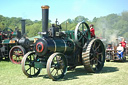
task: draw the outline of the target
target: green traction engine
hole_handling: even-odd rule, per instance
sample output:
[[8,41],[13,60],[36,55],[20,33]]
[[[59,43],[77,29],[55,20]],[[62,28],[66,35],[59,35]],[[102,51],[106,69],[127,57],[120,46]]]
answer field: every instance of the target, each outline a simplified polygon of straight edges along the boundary
[[4,59],[8,58],[8,54],[10,49],[11,49],[12,46],[14,46],[14,43],[11,43],[11,39],[13,38],[15,33],[12,29],[8,28],[3,29],[5,30],[0,30],[0,61],[2,58],[6,58]]
[[76,30],[68,31],[59,31],[63,28],[60,27],[62,26],[57,24],[57,20],[55,25],[54,23],[51,28],[50,27],[48,31],[48,20],[49,6],[42,6],[42,32],[38,33],[43,36],[41,37],[43,38],[39,38],[35,43],[34,47],[34,51],[31,51],[25,54],[22,60],[22,70],[25,75],[29,77],[33,77],[38,76],[42,68],[47,68],[47,72],[50,79],[51,78],[53,80],[57,80],[62,78],[66,75],[66,71],[68,70],[75,69],[76,66],[84,65],[86,71],[95,73],[96,72],[100,72],[102,69],[104,65],[105,57],[105,50],[102,41],[96,38],[91,38],[90,34],[90,30],[88,25],[86,22],[82,22],[78,23],[75,29]]
[[12,63],[16,64],[20,64],[23,56],[25,53],[31,50],[34,50],[31,48],[34,48],[30,45],[32,45],[34,40],[32,40],[32,42],[28,39],[30,38],[25,38],[27,37],[23,35],[25,35],[25,20],[21,20],[22,32],[22,33],[16,28],[14,32],[13,30],[9,28],[5,28],[4,30],[0,31],[0,60],[7,59],[9,58],[10,59]]

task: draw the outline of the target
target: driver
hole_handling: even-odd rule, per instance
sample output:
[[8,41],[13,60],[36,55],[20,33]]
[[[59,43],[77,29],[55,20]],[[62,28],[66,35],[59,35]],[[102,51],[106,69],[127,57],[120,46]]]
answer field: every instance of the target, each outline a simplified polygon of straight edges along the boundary
[[91,24],[88,26],[90,27],[91,37],[94,37],[95,39],[95,29],[92,27],[95,25]]

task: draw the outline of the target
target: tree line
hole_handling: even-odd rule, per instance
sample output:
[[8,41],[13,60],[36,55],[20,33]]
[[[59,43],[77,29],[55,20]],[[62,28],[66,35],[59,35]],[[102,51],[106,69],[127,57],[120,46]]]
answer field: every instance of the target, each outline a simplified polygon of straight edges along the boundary
[[[110,14],[106,16],[96,17],[94,17],[92,21],[90,20],[86,17],[82,16],[78,16],[74,19],[70,19],[70,18],[61,23],[61,26],[63,31],[68,30],[74,30],[78,22],[83,21],[87,22],[89,24],[94,24],[95,32],[97,37],[105,38],[110,40],[112,38],[121,36],[125,38],[127,41],[128,39],[128,11],[125,11],[119,14]],[[14,17],[8,18],[10,17],[5,17],[2,15],[0,15],[0,26],[1,30],[2,30],[7,27],[12,29],[14,30],[17,26],[21,31],[21,20],[22,18],[20,17],[16,18],[18,17]],[[41,20],[39,20],[31,21],[30,19],[26,19],[26,32],[28,36],[28,37],[32,37],[38,35],[38,32],[42,31],[42,24]],[[49,27],[51,27],[51,20],[49,20]]]

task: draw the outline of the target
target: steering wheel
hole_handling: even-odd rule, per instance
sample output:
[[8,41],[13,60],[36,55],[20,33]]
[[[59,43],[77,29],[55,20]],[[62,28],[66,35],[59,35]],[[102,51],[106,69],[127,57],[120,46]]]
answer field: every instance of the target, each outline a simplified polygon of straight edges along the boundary
[[84,45],[91,37],[90,29],[87,23],[83,21],[81,22],[79,22],[76,27],[75,30],[75,41],[78,46],[82,48]]

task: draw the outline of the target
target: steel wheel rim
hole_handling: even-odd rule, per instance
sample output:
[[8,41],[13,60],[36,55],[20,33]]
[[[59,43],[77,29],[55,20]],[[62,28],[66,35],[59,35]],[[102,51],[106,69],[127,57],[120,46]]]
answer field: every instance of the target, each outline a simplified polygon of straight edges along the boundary
[[62,78],[66,75],[67,67],[67,61],[64,55],[60,53],[55,53],[51,55],[48,60],[47,65],[47,70],[49,78],[51,78],[53,80],[57,80]]
[[33,63],[37,61],[35,54],[35,52],[29,52],[26,54],[25,55],[22,61],[22,70],[25,75],[29,77],[33,77],[37,76],[40,72],[40,68],[38,68],[34,67],[35,64]]

